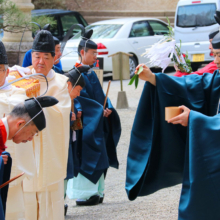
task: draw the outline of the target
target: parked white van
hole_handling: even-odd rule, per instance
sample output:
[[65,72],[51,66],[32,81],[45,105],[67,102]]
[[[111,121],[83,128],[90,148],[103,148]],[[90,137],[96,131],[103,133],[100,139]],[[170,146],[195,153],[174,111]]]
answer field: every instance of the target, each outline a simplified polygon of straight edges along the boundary
[[193,71],[197,70],[199,66],[203,63],[207,63],[212,62],[214,58],[210,56],[209,43],[209,34],[212,30],[217,28],[219,26],[216,22],[214,16],[215,12],[219,9],[220,4],[220,0],[179,0],[178,4],[176,9],[174,30],[175,34],[175,38],[177,42],[181,42],[181,51],[184,53],[188,52],[189,58],[191,60],[192,64]]

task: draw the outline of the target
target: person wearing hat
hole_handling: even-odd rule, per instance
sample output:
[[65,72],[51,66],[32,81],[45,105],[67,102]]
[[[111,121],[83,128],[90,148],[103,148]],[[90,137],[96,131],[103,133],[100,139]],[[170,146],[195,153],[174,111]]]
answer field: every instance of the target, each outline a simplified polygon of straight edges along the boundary
[[42,108],[53,106],[57,104],[58,100],[53,97],[45,96],[43,97],[32,98],[26,100],[22,103],[15,105],[9,115],[1,119],[0,118],[1,138],[1,147],[2,149],[2,144],[6,145],[5,144],[7,140],[12,140],[15,144],[24,143],[28,141],[32,141],[34,136],[44,129],[46,126],[46,121],[44,113]]
[[[38,97],[33,99],[29,99],[24,101],[19,104],[15,105],[11,112],[5,117],[0,120],[0,151],[1,149],[0,155],[5,149],[6,140],[10,140],[17,144],[24,143],[28,142],[33,140],[34,135],[38,134],[38,132],[42,131],[46,126],[46,122],[45,117],[43,112],[43,108],[52,106],[58,103],[56,99],[52,97],[48,97]],[[7,194],[8,193],[4,191],[9,189],[4,187],[1,192],[3,207],[5,212]],[[19,200],[16,200],[17,205],[19,206]],[[12,172],[8,169],[7,167],[7,172]],[[19,151],[23,150],[22,146]],[[5,168],[9,165],[12,163],[7,164]],[[16,195],[14,195],[14,199],[16,199]],[[17,147],[21,147],[18,144]],[[10,175],[9,173],[8,177],[9,179]],[[5,180],[7,179],[3,178],[5,182]],[[4,172],[6,171],[4,168]],[[0,212],[1,214],[1,207]]]
[[[46,30],[41,30],[35,37],[32,49],[32,67],[31,74],[40,73],[47,77],[48,85],[42,77],[34,76],[40,83],[40,95],[48,89],[45,95],[55,97],[59,102],[58,104],[50,108],[45,109],[44,111],[47,123],[47,127],[36,136],[33,138],[32,145],[34,150],[33,155],[35,164],[34,165],[35,173],[34,178],[24,179],[22,185],[22,192],[16,193],[19,191],[14,190],[13,194],[17,193],[19,200],[24,201],[23,206],[19,209],[13,206],[8,206],[7,212],[17,212],[18,215],[25,210],[25,219],[42,220],[47,219],[60,220],[64,219],[63,209],[64,205],[63,191],[64,185],[64,180],[66,176],[66,171],[68,154],[69,140],[69,128],[70,120],[69,115],[71,107],[71,100],[68,93],[67,84],[68,77],[57,73],[52,68],[54,63],[55,51],[55,45],[52,34]],[[29,158],[22,158],[22,163],[27,164]],[[28,165],[25,166],[28,170]]]
[[[76,130],[74,127],[74,123],[78,123],[78,121],[76,121],[76,116],[80,107],[80,103],[75,99],[80,95],[80,91],[84,88],[85,84],[85,81],[81,74],[82,72],[86,71],[91,68],[88,66],[82,66],[84,67],[74,68],[64,75],[68,77],[67,85],[68,83],[68,91],[71,99],[73,103],[71,111],[70,132],[69,149],[68,158],[67,169],[67,173],[66,177],[64,181],[64,200],[66,196],[67,182],[67,181],[75,176],[75,178],[78,174],[78,169],[80,165],[80,162],[79,153],[80,155],[79,142],[83,140],[81,140],[82,130]],[[66,216],[68,206],[66,203],[65,208],[65,214]]]
[[[59,39],[53,36],[53,38],[55,45],[55,49],[54,64],[53,69],[56,71],[54,72],[63,73],[62,70],[62,65],[60,59],[60,58],[62,54],[61,55],[61,50],[60,50],[61,48]],[[30,50],[26,52],[24,57],[22,67],[27,67],[32,66],[32,49],[30,49]]]
[[[0,121],[1,133],[3,140],[1,143],[1,147],[0,152],[4,161],[5,167],[10,167],[11,173],[12,178],[17,175],[21,173],[22,171],[27,173],[26,176],[30,177],[34,175],[35,171],[29,162],[29,165],[26,169],[21,160],[18,160],[24,155],[23,150],[26,156],[34,161],[32,145],[30,142],[25,144],[26,143],[19,143],[20,151],[16,151],[17,144],[11,140],[8,140],[7,139],[7,133],[5,129],[4,123],[6,120],[5,116],[9,115],[10,111],[18,104],[24,101],[27,97],[24,89],[18,88],[8,84],[8,80],[11,78],[8,75],[9,71],[8,66],[8,61],[6,51],[3,42],[0,41],[0,88],[1,86],[0,93],[0,117],[2,120]],[[10,160],[11,156],[13,159],[13,167],[10,166]],[[20,182],[20,186],[18,185],[21,189],[21,179],[14,182],[19,182]],[[11,190],[15,183],[10,184]],[[15,198],[13,194],[11,201],[14,201]],[[20,203],[14,205],[19,208]],[[6,139],[7,141],[7,149],[5,146]],[[7,193],[3,193],[7,198]],[[7,191],[7,189],[3,189],[3,191]],[[10,194],[9,196],[9,203],[10,201]],[[5,149],[8,152],[4,152]],[[3,204],[4,208],[5,210],[5,206]],[[10,154],[6,153],[9,152]],[[6,197],[5,200],[6,203]]]
[[[189,74],[194,74],[203,75],[205,73],[214,73],[215,70],[217,70],[217,67],[213,60],[212,62],[211,62],[204,67],[197,71],[191,73]],[[209,36],[209,40],[210,44],[209,43],[210,54],[213,54],[212,40],[217,33],[219,33],[219,27],[210,32]],[[174,76],[180,77],[184,75],[190,75],[187,73],[181,72],[175,65],[174,67],[176,70],[176,74],[175,72]]]
[[[205,73],[201,76],[196,74],[180,77],[167,76],[166,74],[160,73],[154,74],[145,64],[140,64],[136,69],[136,74],[140,67],[143,66],[143,71],[139,74],[139,78],[146,81],[139,104],[131,133],[131,137],[127,161],[126,186],[127,195],[130,200],[134,200],[139,196],[146,196],[164,188],[176,185],[181,183],[182,187],[178,215],[178,219],[182,220],[195,219],[205,220],[210,219],[218,219],[219,215],[220,203],[219,199],[220,193],[219,187],[220,183],[220,149],[219,151],[220,141],[219,137],[220,131],[220,114],[218,114],[220,91],[220,33],[217,33],[212,41],[214,61],[218,68],[213,74]],[[180,106],[182,113],[168,120],[168,124],[165,120],[165,107],[170,106]]]
[[[105,110],[103,108],[105,96],[97,76],[93,69],[88,70],[90,71],[84,71],[82,74],[86,84],[80,93],[80,96],[76,98],[79,102],[81,106],[83,127],[82,140],[80,149],[81,149],[80,167],[78,169],[78,175],[68,181],[67,190],[67,196],[71,199],[76,199],[76,205],[96,205],[103,202],[104,196],[104,176],[110,164],[113,168],[118,168],[118,163],[116,149],[121,133],[121,126],[119,117],[108,98]],[[82,29],[82,39],[79,44],[78,49],[79,57],[80,61],[75,64],[76,68],[82,67],[86,65],[93,66],[97,58],[97,44],[90,39],[94,30],[86,30]]]

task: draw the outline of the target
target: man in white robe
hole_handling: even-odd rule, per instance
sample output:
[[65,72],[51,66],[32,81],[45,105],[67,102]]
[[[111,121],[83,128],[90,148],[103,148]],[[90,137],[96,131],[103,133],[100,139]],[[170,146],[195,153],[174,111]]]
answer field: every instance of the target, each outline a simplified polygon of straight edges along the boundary
[[[67,159],[69,143],[69,128],[70,120],[69,115],[71,107],[71,100],[69,94],[68,95],[67,82],[68,78],[63,75],[55,73],[52,69],[54,63],[55,47],[53,37],[50,32],[43,30],[37,34],[33,43],[32,52],[32,63],[33,65],[32,74],[37,73],[43,73],[47,78],[49,86],[46,95],[55,97],[59,102],[57,105],[50,108],[44,109],[44,112],[48,126],[33,139],[33,146],[35,161],[35,167],[36,171],[33,179],[23,179],[23,191],[20,195],[20,199],[24,198],[25,216],[24,220],[60,220],[64,219],[64,210],[63,181],[66,176]],[[40,82],[40,96],[44,93],[47,87],[45,80],[41,77],[36,77]],[[10,212],[14,207],[8,207],[6,212]],[[6,214],[6,220],[18,220],[16,219],[8,219]],[[25,160],[29,158],[21,158]],[[16,191],[12,192],[16,194]]]
[[[8,140],[6,144],[7,148],[6,150],[8,151],[13,159],[11,171],[11,178],[12,178],[25,171],[25,175],[23,177],[16,180],[10,184],[10,189],[8,194],[8,198],[7,206],[13,207],[12,212],[8,215],[14,216],[14,219],[18,219],[24,217],[24,201],[21,193],[22,189],[21,181],[26,177],[30,178],[31,176],[33,177],[35,172],[33,148],[31,142],[16,144],[11,140]],[[0,118],[3,118],[3,120],[7,117],[14,107],[16,105],[24,101],[27,97],[24,89],[18,88],[10,85],[0,90]],[[7,56],[4,45],[0,40],[0,87],[8,83],[8,72],[9,74]],[[7,161],[6,155],[2,155],[3,159]],[[17,198],[21,198],[19,202],[15,202]],[[23,158],[27,158],[27,160],[23,160]],[[19,211],[19,215],[15,214]]]

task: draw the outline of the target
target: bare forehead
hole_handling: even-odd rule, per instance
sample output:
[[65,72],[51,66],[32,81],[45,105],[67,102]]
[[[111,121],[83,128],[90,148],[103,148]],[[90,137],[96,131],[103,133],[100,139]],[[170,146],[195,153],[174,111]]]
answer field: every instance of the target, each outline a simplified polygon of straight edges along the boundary
[[220,49],[213,49],[213,53],[216,54],[220,54]]

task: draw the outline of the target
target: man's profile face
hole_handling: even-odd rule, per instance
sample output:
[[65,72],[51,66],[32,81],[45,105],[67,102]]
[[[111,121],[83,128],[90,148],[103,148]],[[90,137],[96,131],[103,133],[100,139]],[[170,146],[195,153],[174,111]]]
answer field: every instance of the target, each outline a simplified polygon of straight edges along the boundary
[[24,126],[25,124],[25,120],[23,124],[22,122],[19,126],[18,124],[17,126],[19,130],[22,126],[23,127],[12,139],[14,143],[18,144],[22,142],[22,143],[26,143],[28,141],[32,141],[33,137],[38,133],[38,131],[37,127],[33,124],[28,125]]
[[58,43],[55,47],[55,51],[54,64],[60,63],[59,62],[59,60],[56,60],[60,58],[62,54],[60,49],[61,49],[60,43],[59,45]]
[[67,82],[68,84],[68,90],[71,100],[72,100],[78,97],[79,95],[80,97],[80,92],[83,88],[80,86],[79,85],[75,86],[75,87],[74,89],[71,83],[72,82]]
[[213,49],[213,55],[215,59],[214,58],[214,62],[217,66],[220,71],[220,49]]
[[33,52],[32,55],[32,63],[34,70],[35,68],[36,73],[41,73],[45,75],[46,76],[52,68],[54,63],[54,57],[50,54],[52,53],[37,52]]
[[96,62],[97,58],[97,49],[88,49],[86,53],[84,50],[81,50],[82,62],[83,64],[88,65],[92,65]]
[[6,77],[8,76],[9,70],[8,68],[6,71],[5,66],[4,64],[0,64],[0,86],[3,86],[5,82]]

